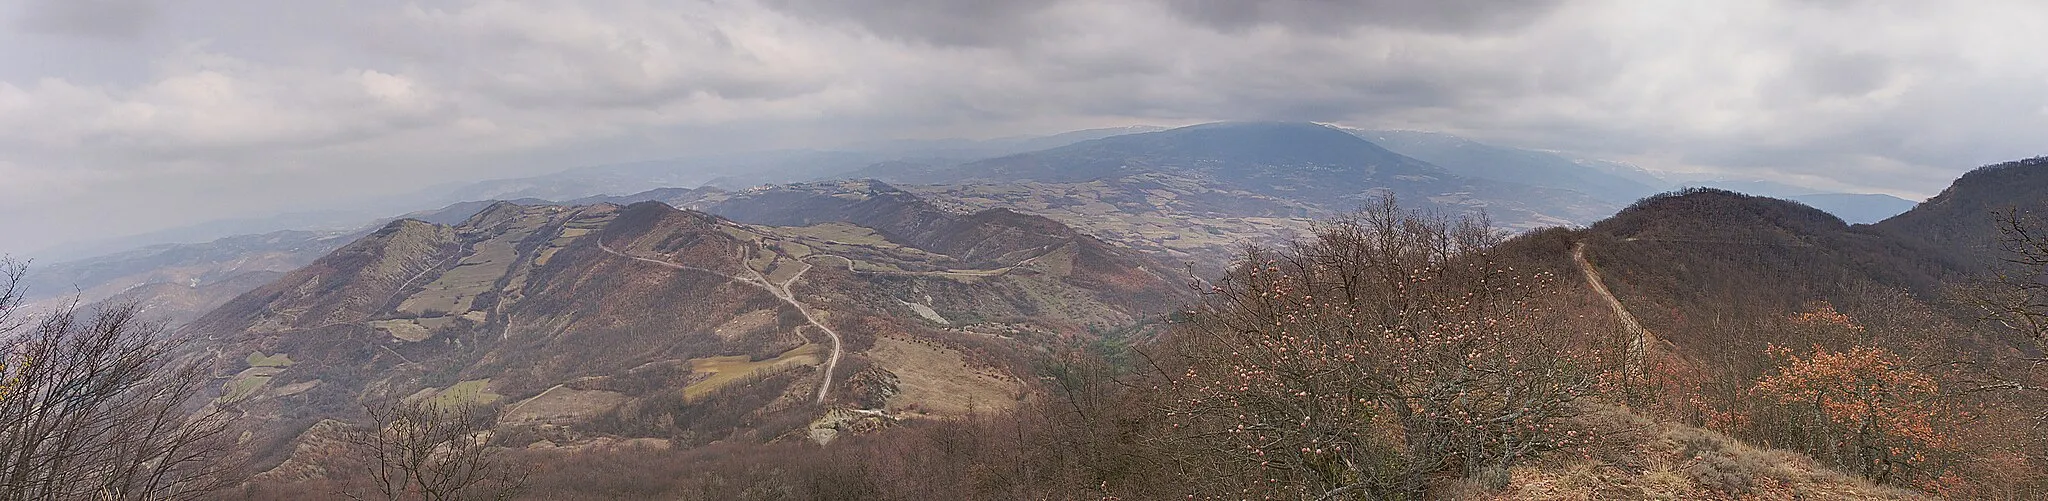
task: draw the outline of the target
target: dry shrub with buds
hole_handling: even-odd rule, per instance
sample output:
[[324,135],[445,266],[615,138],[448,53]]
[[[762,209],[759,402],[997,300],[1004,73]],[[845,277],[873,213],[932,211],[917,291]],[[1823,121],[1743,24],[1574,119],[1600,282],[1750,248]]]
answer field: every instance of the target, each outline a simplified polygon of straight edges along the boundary
[[1200,492],[1227,497],[1281,496],[1308,499],[1386,499],[1422,497],[1434,477],[1496,472],[1575,440],[1562,421],[1574,413],[1576,399],[1591,393],[1596,379],[1567,340],[1569,326],[1550,313],[1560,296],[1546,274],[1519,271],[1490,252],[1502,237],[1481,219],[1456,219],[1404,211],[1387,198],[1357,215],[1318,227],[1314,239],[1280,252],[1252,248],[1225,279],[1207,289],[1207,298],[1166,342],[1162,409],[1170,430],[1157,441],[1163,457],[1180,462]]

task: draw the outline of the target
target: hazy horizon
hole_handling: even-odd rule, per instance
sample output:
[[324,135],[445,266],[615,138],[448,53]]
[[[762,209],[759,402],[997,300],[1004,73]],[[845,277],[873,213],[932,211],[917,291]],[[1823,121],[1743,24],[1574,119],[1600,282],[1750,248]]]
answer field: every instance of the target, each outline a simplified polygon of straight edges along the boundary
[[2048,137],[2048,61],[2026,56],[2043,40],[2048,4],[1982,2],[1960,5],[1872,1],[1755,1],[1706,4],[1605,1],[1325,2],[1161,0],[1116,2],[926,1],[898,3],[789,0],[674,2],[271,2],[115,0],[25,0],[0,3],[0,122],[0,209],[9,212],[0,252],[21,254],[63,243],[142,233],[222,219],[351,208],[358,202],[462,181],[529,176],[582,166],[779,148],[818,148],[897,139],[993,138],[1129,125],[1173,126],[1224,120],[1282,120],[1448,132],[1510,146],[1560,150],[1668,171],[1779,181],[1839,191],[1926,197],[1972,167],[2045,153],[2037,138]]

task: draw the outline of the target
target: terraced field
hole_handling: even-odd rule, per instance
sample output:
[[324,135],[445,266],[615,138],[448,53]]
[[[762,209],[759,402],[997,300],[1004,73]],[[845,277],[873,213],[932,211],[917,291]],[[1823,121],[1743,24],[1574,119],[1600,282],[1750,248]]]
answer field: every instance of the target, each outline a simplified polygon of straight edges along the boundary
[[446,272],[419,292],[412,295],[399,305],[399,312],[421,314],[432,312],[443,312],[457,315],[470,311],[476,295],[492,290],[496,281],[506,273],[517,257],[511,242],[522,236],[522,232],[507,238],[495,239],[477,244],[474,253],[464,258],[452,269]]
[[260,351],[250,353],[244,360],[248,363],[249,367],[228,378],[222,387],[222,395],[217,401],[224,402],[231,402],[243,400],[255,396],[271,382],[273,378],[295,362],[286,354],[266,355]]

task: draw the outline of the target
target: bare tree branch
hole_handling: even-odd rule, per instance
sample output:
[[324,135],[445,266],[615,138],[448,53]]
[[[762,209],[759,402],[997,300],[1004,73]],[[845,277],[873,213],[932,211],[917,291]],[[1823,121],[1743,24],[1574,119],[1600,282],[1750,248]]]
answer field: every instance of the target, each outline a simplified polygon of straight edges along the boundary
[[20,314],[26,265],[0,258],[0,501],[38,499],[193,499],[222,487],[227,409],[196,400],[206,392],[212,368],[201,360],[174,361],[163,325],[141,320],[136,304],[104,306],[88,315],[80,313],[75,300],[30,322]]
[[500,457],[500,448],[489,445],[489,431],[496,420],[496,413],[485,407],[468,403],[443,405],[429,399],[396,402],[382,406],[365,406],[371,421],[350,431],[342,438],[354,455],[365,463],[364,470],[371,481],[373,493],[351,492],[348,497],[360,499],[447,501],[510,499],[524,489],[528,472]]

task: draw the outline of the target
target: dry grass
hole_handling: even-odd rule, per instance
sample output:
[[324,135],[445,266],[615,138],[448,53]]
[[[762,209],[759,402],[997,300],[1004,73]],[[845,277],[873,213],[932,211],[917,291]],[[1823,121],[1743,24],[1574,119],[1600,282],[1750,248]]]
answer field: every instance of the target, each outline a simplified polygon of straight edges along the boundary
[[224,394],[218,401],[225,402],[238,401],[253,396],[269,383],[272,377],[267,375],[257,376],[246,376],[238,375],[227,383],[224,387]]
[[534,261],[534,266],[543,266],[547,264],[556,253],[560,251],[562,247],[551,246],[542,250]]
[[892,247],[897,246],[869,228],[847,223],[834,222],[802,227],[792,227],[778,228],[783,232],[800,237],[827,242],[854,245],[866,245]]
[[714,329],[713,333],[728,342],[735,341],[749,337],[749,335],[776,326],[777,310],[763,309],[749,312],[735,316]]
[[761,361],[752,361],[746,356],[722,356],[690,359],[692,374],[707,374],[704,378],[686,385],[684,389],[685,400],[694,400],[748,376],[790,365],[815,365],[821,363],[825,348],[817,344],[805,344],[785,352],[775,358]]
[[428,388],[407,397],[407,400],[425,398],[430,399],[434,405],[446,407],[468,403],[481,405],[493,403],[503,399],[501,395],[488,391],[490,378],[462,381],[443,389]]
[[778,256],[764,274],[769,281],[776,284],[786,284],[804,270],[806,265],[798,260],[785,258]]
[[383,320],[368,322],[371,327],[385,332],[397,339],[408,342],[419,342],[431,337],[431,325],[422,322],[444,323],[450,321],[446,318],[437,318],[435,319],[405,319]]
[[246,369],[231,377],[229,381],[223,384],[223,394],[216,402],[230,402],[242,400],[255,396],[270,383],[273,377],[284,370],[282,367],[266,366],[255,366]]
[[[816,254],[845,255],[870,255],[877,251],[909,260],[923,262],[941,262],[950,258],[888,240],[872,229],[852,224],[835,222],[801,227],[752,227],[755,237],[782,246],[789,256],[800,259]],[[872,263],[856,260],[855,270],[879,269],[901,271],[898,267],[885,263]],[[833,260],[814,263],[821,266],[843,266],[843,263]]]
[[268,394],[273,397],[283,397],[302,393],[318,386],[324,382],[316,378],[315,380],[304,381],[276,388]]
[[618,392],[595,390],[579,390],[561,386],[555,386],[533,397],[509,406],[500,420],[500,424],[560,423],[580,420],[588,416],[603,412],[626,402],[630,398]]
[[1868,480],[1827,469],[1801,454],[1755,447],[1713,431],[1674,423],[1654,421],[1619,407],[1595,404],[1577,421],[1595,442],[1578,451],[1564,451],[1543,462],[1513,468],[1508,488],[1495,492],[1465,481],[1446,488],[1441,497],[1460,499],[1509,500],[1584,500],[1633,499],[1658,500],[1826,500],[1925,499],[1921,493],[1871,484]]
[[950,325],[952,322],[942,316],[930,306],[922,303],[906,302],[902,302],[921,317],[938,324],[945,325]]
[[994,373],[979,364],[972,364],[958,351],[931,343],[893,336],[881,336],[865,354],[881,366],[896,374],[899,393],[889,399],[887,405],[891,413],[909,411],[937,416],[961,416],[971,411],[1001,411],[1013,407],[1023,389],[1023,383],[1013,377]]

